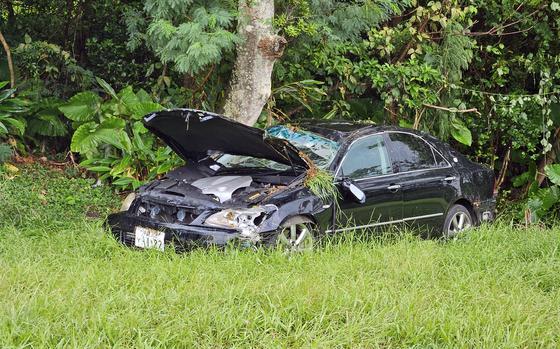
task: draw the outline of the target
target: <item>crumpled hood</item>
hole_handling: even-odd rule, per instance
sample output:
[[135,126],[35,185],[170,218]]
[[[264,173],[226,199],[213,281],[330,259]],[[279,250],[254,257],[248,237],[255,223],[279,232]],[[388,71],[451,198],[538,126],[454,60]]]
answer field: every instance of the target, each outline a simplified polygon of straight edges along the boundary
[[185,160],[198,161],[205,158],[213,152],[221,152],[234,155],[250,156],[272,160],[283,164],[296,166],[305,169],[309,167],[305,160],[300,156],[298,150],[286,140],[278,138],[266,137],[263,130],[245,125],[229,119],[223,116],[209,112],[191,109],[175,109],[152,113],[144,118],[144,126],[161,139]]

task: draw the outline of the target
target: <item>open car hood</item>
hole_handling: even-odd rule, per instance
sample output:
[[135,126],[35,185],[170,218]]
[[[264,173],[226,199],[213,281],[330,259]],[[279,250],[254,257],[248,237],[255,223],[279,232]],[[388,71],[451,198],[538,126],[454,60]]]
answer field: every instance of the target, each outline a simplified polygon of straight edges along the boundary
[[249,156],[267,159],[284,164],[305,169],[309,168],[307,162],[301,157],[297,148],[284,139],[269,137],[265,137],[264,130],[248,126],[214,113],[192,109],[174,109],[157,112],[147,115],[144,119],[144,126],[168,145],[180,156],[185,160],[200,161],[215,152],[222,152],[227,154]]

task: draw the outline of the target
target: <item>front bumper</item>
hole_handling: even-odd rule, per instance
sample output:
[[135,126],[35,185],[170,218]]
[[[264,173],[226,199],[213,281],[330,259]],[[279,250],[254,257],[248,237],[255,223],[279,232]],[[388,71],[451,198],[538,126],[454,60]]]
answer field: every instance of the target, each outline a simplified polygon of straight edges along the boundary
[[185,250],[199,246],[223,246],[234,240],[242,238],[240,232],[236,230],[224,229],[205,226],[183,225],[182,224],[158,222],[147,218],[128,214],[127,212],[121,212],[108,215],[107,224],[115,238],[127,245],[134,246],[135,242],[135,228],[139,226],[142,227],[156,229],[165,233],[165,243],[173,245],[176,250]]

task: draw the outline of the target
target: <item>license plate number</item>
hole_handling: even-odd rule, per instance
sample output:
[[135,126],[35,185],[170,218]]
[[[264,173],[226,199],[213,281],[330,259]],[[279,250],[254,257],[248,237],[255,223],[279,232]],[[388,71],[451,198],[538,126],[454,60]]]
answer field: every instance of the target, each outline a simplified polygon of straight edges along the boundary
[[135,227],[135,246],[143,248],[149,248],[156,249],[164,251],[164,243],[165,233],[154,229],[142,227]]

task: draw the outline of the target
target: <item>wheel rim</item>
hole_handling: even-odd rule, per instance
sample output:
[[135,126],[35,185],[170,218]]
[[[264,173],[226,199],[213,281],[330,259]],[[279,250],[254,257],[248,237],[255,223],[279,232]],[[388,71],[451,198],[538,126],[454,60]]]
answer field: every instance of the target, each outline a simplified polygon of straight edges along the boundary
[[471,218],[469,214],[464,212],[456,212],[450,221],[447,229],[448,237],[452,237],[456,235],[460,232],[464,231],[468,229],[472,226]]
[[282,229],[279,234],[277,240],[277,246],[287,252],[298,252],[309,251],[313,249],[313,244],[314,240],[312,232],[308,225],[301,223],[291,225]]

